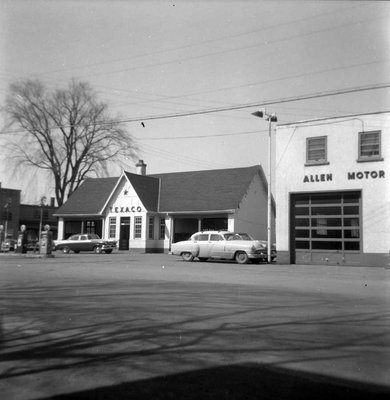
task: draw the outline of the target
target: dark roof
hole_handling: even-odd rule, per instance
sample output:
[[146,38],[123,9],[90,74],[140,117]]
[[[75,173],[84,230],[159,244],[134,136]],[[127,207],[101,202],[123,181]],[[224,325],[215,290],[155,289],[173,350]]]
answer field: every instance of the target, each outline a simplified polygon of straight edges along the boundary
[[236,209],[241,201],[255,175],[260,171],[260,166],[252,166],[252,167],[199,171],[171,173],[152,175],[152,176],[161,180],[160,199],[159,211],[164,212],[206,211],[213,210],[227,210]]
[[81,185],[57,211],[54,215],[97,215],[101,212],[103,207],[118,181],[118,177],[111,177],[107,178],[87,178]]
[[158,203],[159,179],[149,176],[140,175],[127,172],[125,174],[131,183],[136,192],[145,208],[150,211],[157,211]]
[[[255,175],[259,174],[263,184],[266,189],[266,181],[261,166],[252,166],[250,167],[171,173],[148,175],[141,175],[125,172],[126,176],[134,188],[146,209],[150,211],[171,212],[176,212],[232,210],[238,207]],[[118,181],[119,177],[111,178],[103,178],[87,179],[72,195],[56,213],[56,215],[99,215]]]

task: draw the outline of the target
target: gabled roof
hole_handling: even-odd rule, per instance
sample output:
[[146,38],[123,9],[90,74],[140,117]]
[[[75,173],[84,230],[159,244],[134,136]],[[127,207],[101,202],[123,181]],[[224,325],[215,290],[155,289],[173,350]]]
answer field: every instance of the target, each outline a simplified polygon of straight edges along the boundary
[[127,172],[124,173],[129,180],[140,199],[145,208],[149,211],[157,211],[158,207],[159,183],[159,179],[149,176],[140,175]]
[[171,173],[154,175],[152,176],[161,179],[159,212],[215,211],[230,210],[236,209],[241,201],[255,175],[259,172],[261,167],[256,166],[250,167],[186,172]]
[[110,177],[108,178],[87,178],[81,185],[57,211],[54,215],[58,216],[73,215],[100,215],[104,205],[118,181],[118,177]]
[[[130,182],[145,207],[148,211],[169,212],[197,212],[234,210],[238,207],[255,175],[258,173],[266,191],[266,180],[261,166],[253,166],[249,167],[185,172],[146,175],[141,175],[125,172],[124,174]],[[101,215],[104,206],[118,183],[119,177],[103,178],[87,179],[58,210],[55,215],[59,216],[82,215]]]

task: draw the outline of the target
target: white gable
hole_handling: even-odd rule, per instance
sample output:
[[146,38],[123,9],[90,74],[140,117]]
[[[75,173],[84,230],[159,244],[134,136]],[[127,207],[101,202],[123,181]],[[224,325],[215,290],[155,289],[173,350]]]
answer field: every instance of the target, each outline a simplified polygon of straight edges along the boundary
[[135,190],[127,178],[123,174],[120,179],[118,184],[111,195],[109,200],[106,205],[105,210],[106,213],[124,214],[141,213],[147,211],[142,202],[139,198]]

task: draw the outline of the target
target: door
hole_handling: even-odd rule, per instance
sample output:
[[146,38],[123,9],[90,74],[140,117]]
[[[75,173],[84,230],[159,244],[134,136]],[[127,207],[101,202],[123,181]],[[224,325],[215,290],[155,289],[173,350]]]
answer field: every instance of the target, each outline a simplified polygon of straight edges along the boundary
[[361,259],[361,192],[349,192],[339,193],[329,192],[324,193],[298,194],[291,197],[291,227],[290,238],[292,263],[343,265],[355,265],[360,263]]
[[210,249],[209,234],[205,233],[202,233],[197,235],[194,238],[195,244],[196,242],[199,247],[199,253],[198,257],[203,258],[209,258],[210,254]]
[[130,217],[121,217],[120,220],[120,229],[119,246],[119,250],[129,250],[130,230]]

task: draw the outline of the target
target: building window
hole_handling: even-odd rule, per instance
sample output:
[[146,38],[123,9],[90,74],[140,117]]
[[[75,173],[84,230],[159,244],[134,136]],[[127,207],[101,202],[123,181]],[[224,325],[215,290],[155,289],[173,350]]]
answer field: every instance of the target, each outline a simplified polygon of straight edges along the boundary
[[358,161],[372,161],[373,159],[377,160],[381,160],[381,131],[372,131],[370,132],[359,132],[359,154]]
[[38,220],[40,220],[42,214],[42,220],[47,221],[49,218],[49,213],[48,209],[44,209],[36,208],[33,212],[33,219]]
[[116,217],[110,217],[109,220],[109,238],[115,238],[116,236]]
[[154,217],[149,217],[148,235],[149,240],[150,239],[154,239]]
[[140,216],[138,216],[134,218],[134,237],[135,239],[139,238],[138,239],[142,237],[142,217]]
[[86,221],[86,232],[84,233],[91,234],[95,234],[96,232],[96,226],[95,221]]
[[2,220],[7,221],[12,221],[13,217],[12,219],[12,212],[8,211],[3,211],[2,216]]
[[166,227],[165,222],[165,218],[160,218],[159,235],[159,239],[165,239],[165,229]]
[[306,164],[308,165],[319,164],[323,164],[327,163],[327,139],[326,135],[321,137],[314,137],[306,139]]

